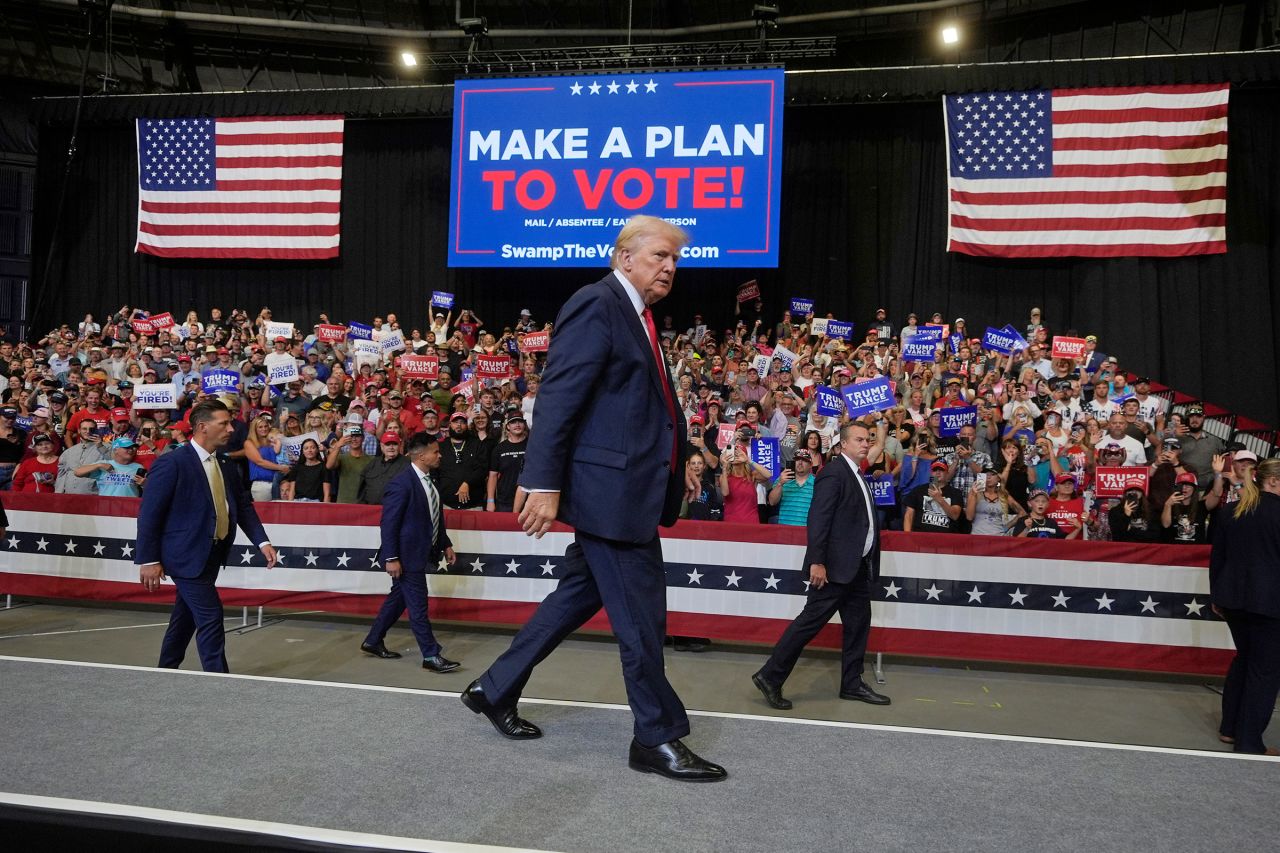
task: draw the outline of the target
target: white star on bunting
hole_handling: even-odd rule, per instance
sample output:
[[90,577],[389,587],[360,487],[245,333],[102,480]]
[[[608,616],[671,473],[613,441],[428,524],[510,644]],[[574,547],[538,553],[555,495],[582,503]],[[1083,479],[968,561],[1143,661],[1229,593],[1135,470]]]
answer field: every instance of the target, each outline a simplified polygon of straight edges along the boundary
[[736,571],[732,570],[726,577],[727,587],[731,586],[740,588],[739,583],[742,578],[736,574]]
[[544,576],[553,576],[554,564],[549,560],[540,566]]
[[1187,609],[1189,615],[1202,616],[1201,612],[1205,605],[1201,603],[1200,604],[1194,596],[1189,604],[1184,605]]
[[473,573],[482,573],[483,571],[484,565],[478,557],[470,564],[472,568]]
[[1155,609],[1159,602],[1153,599],[1151,595],[1149,594],[1146,599],[1140,603],[1142,607],[1142,613],[1149,612],[1153,614],[1156,612]]
[[932,600],[936,600],[940,601],[940,593],[943,591],[935,585],[937,584],[932,582],[930,587],[924,590],[927,596],[926,601]]
[[126,544],[122,546],[122,556],[127,557],[132,556],[133,550],[132,546],[126,543]]
[[611,81],[611,83],[607,87],[609,94],[615,94],[619,92],[620,86],[615,81]]
[[306,561],[306,565],[310,566],[317,564],[318,556],[313,553],[309,551],[305,556]]
[[968,596],[968,603],[982,603],[982,597],[985,593],[984,591],[980,591],[976,584],[973,589],[965,592]]
[[698,571],[696,567],[689,573],[688,572],[689,583],[692,584],[696,583],[700,585],[701,579],[704,575]]
[[76,546],[76,542],[70,538],[65,544],[65,553],[71,554],[75,553]]
[[253,555],[253,550],[246,549],[241,555],[242,564],[248,564],[252,561]]
[[632,95],[638,91],[639,85],[633,81],[631,81],[626,85],[627,93]]
[[1025,606],[1024,601],[1028,594],[1022,593],[1018,586],[1013,593],[1009,593],[1011,600],[1011,605],[1018,605]]
[[646,93],[652,93],[656,92],[658,84],[651,79],[645,84],[645,89]]
[[1061,589],[1058,594],[1053,597],[1055,603],[1055,607],[1062,606],[1065,610],[1070,597],[1066,596]]
[[7,540],[8,546],[11,550],[15,550],[19,547],[20,541],[17,537],[13,536],[9,536]]
[[575,81],[573,85],[569,87],[572,95],[580,95],[583,88],[580,84]]
[[41,537],[36,543],[38,550],[43,551],[47,551],[48,541]]
[[771,572],[770,576],[765,579],[766,589],[777,589],[780,581],[780,579],[776,577],[774,573]]
[[588,87],[590,94],[594,95],[600,93],[601,87],[597,82],[593,81],[591,85]]
[[898,598],[898,595],[902,588],[897,586],[895,582],[891,581],[889,585],[884,587],[886,593],[886,597]]
[[1111,611],[1111,606],[1114,601],[1114,599],[1108,597],[1105,591],[1104,591],[1101,597],[1094,600],[1098,603],[1098,611],[1106,610]]
[[350,558],[344,551],[338,558],[337,562],[338,562],[339,567],[345,567],[350,560]]
[[95,556],[102,555],[105,550],[105,545],[98,540],[93,547]]
[[513,558],[510,562],[506,564],[507,574],[517,574],[519,566],[518,562]]

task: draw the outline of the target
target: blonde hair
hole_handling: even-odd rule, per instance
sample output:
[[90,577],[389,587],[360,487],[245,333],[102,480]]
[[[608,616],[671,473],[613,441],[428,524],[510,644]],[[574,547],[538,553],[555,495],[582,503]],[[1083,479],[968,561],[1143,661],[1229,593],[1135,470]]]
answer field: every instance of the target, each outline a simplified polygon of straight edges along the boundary
[[1251,513],[1256,509],[1260,502],[1260,491],[1258,483],[1270,478],[1280,478],[1280,458],[1270,458],[1260,462],[1255,469],[1255,477],[1246,477],[1242,485],[1241,495],[1233,516],[1238,518]]
[[611,268],[617,269],[620,250],[625,249],[633,252],[642,240],[657,236],[666,236],[680,249],[690,242],[690,235],[681,228],[657,217],[646,215],[636,215],[630,219],[617,236],[610,262]]

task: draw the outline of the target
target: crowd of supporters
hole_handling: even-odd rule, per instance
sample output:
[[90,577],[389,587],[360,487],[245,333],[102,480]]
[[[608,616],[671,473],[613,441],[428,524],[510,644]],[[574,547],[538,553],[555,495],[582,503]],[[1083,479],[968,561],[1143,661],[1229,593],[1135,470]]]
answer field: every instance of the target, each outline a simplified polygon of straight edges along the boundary
[[[914,313],[896,330],[883,309],[851,340],[811,334],[812,314],[767,321],[760,302],[736,305],[731,325],[718,331],[696,315],[687,324],[665,316],[659,331],[676,384],[676,400],[688,422],[686,518],[804,525],[816,473],[832,458],[843,416],[818,414],[815,392],[887,377],[899,404],[862,418],[874,435],[865,475],[890,483],[880,510],[883,527],[911,531],[1148,542],[1205,542],[1214,510],[1236,501],[1258,458],[1204,430],[1205,414],[1197,404],[1172,414],[1145,377],[1129,377],[1091,334],[1080,358],[1053,359],[1050,331],[1036,308],[1025,325],[1026,349],[1005,354],[984,347],[963,318],[922,323]],[[239,387],[213,393],[236,413],[228,454],[239,462],[254,499],[378,504],[386,485],[405,463],[401,442],[420,430],[440,437],[443,461],[437,474],[442,500],[453,509],[511,512],[535,411],[544,352],[525,352],[524,335],[551,329],[524,311],[510,324],[487,324],[471,311],[430,311],[421,328],[402,328],[395,314],[372,318],[373,339],[398,329],[406,349],[380,358],[359,352],[347,341],[327,343],[315,332],[330,319],[322,314],[309,334],[267,337],[274,323],[270,310],[195,313],[163,331],[147,331],[146,312],[126,306],[97,322],[91,314],[32,343],[0,342],[0,368],[8,382],[0,396],[0,490],[138,496],[153,460],[189,439],[185,413],[203,395],[201,377],[211,370],[236,371]],[[899,347],[926,325],[945,327],[932,362],[902,360]],[[172,383],[179,408],[146,410],[133,404],[136,387]],[[1123,497],[1096,498],[1099,468],[1132,468]],[[404,353],[439,357],[438,380],[407,378],[399,362]],[[941,410],[976,405],[977,419],[954,436],[941,435]],[[474,366],[481,355],[508,355],[513,368],[506,378],[481,379]],[[268,357],[291,356],[298,366],[298,380],[269,386]],[[755,460],[753,439],[777,439],[780,457],[772,469]]]

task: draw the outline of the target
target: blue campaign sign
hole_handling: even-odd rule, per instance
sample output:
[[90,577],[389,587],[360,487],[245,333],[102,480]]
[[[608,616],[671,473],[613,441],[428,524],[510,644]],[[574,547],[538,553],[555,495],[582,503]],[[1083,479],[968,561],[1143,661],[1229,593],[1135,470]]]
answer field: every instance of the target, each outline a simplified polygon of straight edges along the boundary
[[1026,350],[1029,346],[1029,342],[1010,324],[1008,324],[1001,330],[1006,334],[1012,337],[1014,341],[1013,350],[1017,351]]
[[833,320],[828,320],[826,330],[826,337],[834,339],[852,340],[854,325],[852,322],[845,322]]
[[954,437],[958,435],[962,427],[968,425],[975,425],[977,421],[977,409],[973,406],[965,407],[951,407],[939,409],[939,434],[943,437]]
[[780,475],[782,468],[780,445],[780,438],[759,438],[751,440],[749,450],[751,460],[757,464],[768,469],[774,478]]
[[907,339],[902,348],[901,356],[903,361],[924,362],[934,362],[937,348],[936,342],[926,340],[921,342],[918,335]]
[[237,392],[240,381],[240,375],[238,371],[226,369],[213,369],[204,373],[201,378],[201,389],[203,394],[216,394],[226,392]]
[[880,377],[874,380],[845,387],[842,392],[845,403],[846,411],[850,418],[857,418],[867,414],[894,407],[897,403],[892,382],[887,377]]
[[806,298],[792,297],[790,301],[790,310],[793,319],[801,318],[813,312],[814,300]]
[[816,412],[820,415],[827,416],[838,416],[844,411],[842,398],[839,392],[826,386],[816,386],[815,391]]
[[443,308],[447,310],[453,308],[455,298],[455,294],[446,292],[434,291],[432,292],[431,306],[436,307]]
[[914,333],[905,339],[915,343],[929,343],[936,344],[941,342],[942,338],[942,329],[938,327],[917,327]]
[[896,501],[893,478],[891,474],[882,473],[871,477],[863,477],[871,491],[876,506],[894,506]]
[[965,336],[960,334],[952,334],[949,338],[950,347],[952,352],[958,354],[965,341]]
[[1017,344],[1017,340],[1002,329],[987,327],[982,340],[983,349],[989,349],[1002,354],[1009,354]]
[[448,264],[452,267],[606,267],[616,235],[627,219],[639,213],[660,216],[686,229],[692,242],[680,252],[682,267],[767,268],[777,267],[784,76],[781,67],[756,70],[582,73],[561,76],[458,80],[455,84]]
[[348,325],[347,334],[348,338],[363,340],[372,340],[372,334],[373,330],[371,326],[351,321]]
[[28,432],[31,430],[33,423],[33,419],[29,416],[19,415],[15,420],[15,426],[18,428]]

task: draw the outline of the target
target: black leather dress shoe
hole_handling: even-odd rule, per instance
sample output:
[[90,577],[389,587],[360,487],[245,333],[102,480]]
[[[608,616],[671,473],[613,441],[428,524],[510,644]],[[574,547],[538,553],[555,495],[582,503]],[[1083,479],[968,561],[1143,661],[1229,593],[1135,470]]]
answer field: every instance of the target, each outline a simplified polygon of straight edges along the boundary
[[783,697],[780,687],[774,686],[765,681],[758,671],[751,678],[754,685],[760,690],[770,707],[780,710],[789,710],[793,708],[793,702]]
[[891,702],[891,698],[876,692],[864,682],[860,682],[859,686],[854,691],[842,691],[839,695],[841,699],[860,701],[875,705],[889,705]]
[[387,649],[384,644],[380,643],[376,645],[362,642],[360,647],[362,652],[375,657],[386,659],[393,659],[400,658],[401,654]]
[[629,767],[641,772],[652,772],[678,781],[699,782],[715,782],[727,778],[727,770],[699,757],[678,739],[653,747],[645,747],[633,739],[630,747]]
[[485,715],[500,734],[511,739],[533,739],[542,737],[542,732],[539,727],[519,717],[515,703],[502,707],[495,707],[488,700],[478,679],[471,683],[460,696],[462,703],[474,713]]
[[423,668],[436,673],[446,673],[451,672],[460,668],[462,664],[448,659],[438,654],[424,659],[422,665]]

